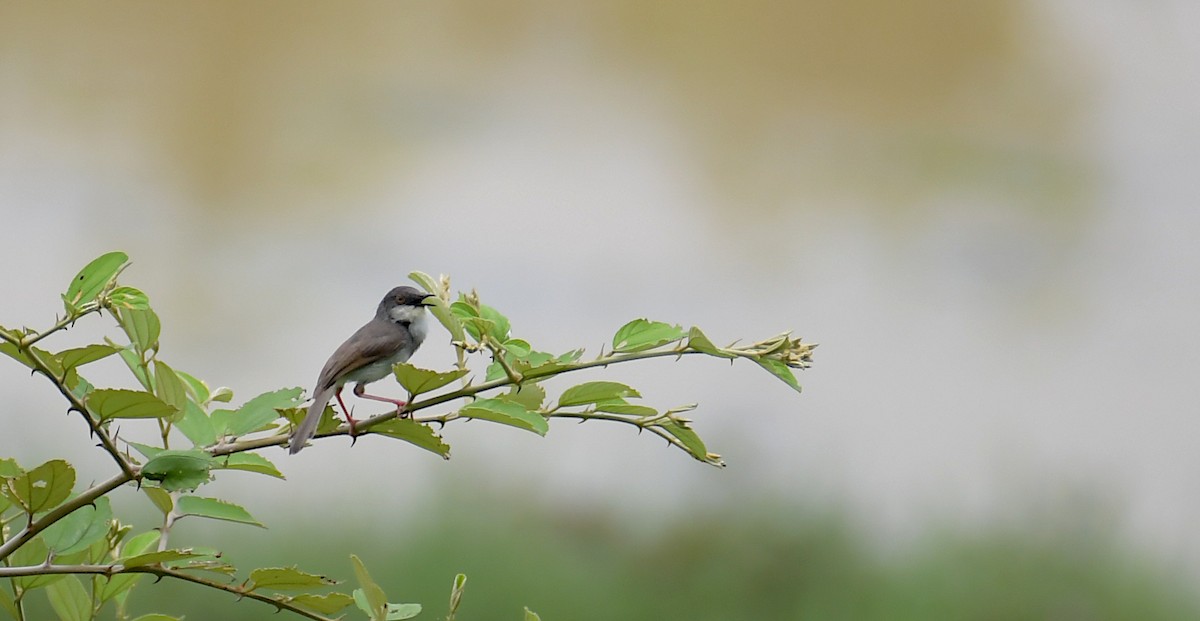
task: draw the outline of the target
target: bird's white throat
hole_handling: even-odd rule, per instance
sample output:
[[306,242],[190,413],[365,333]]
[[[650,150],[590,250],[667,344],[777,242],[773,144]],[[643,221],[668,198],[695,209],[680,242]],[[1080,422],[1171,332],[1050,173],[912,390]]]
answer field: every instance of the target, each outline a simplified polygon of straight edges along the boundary
[[419,345],[425,338],[427,331],[426,319],[427,315],[424,306],[399,305],[391,308],[388,312],[389,317],[392,321],[403,324],[407,324],[408,329],[416,344]]

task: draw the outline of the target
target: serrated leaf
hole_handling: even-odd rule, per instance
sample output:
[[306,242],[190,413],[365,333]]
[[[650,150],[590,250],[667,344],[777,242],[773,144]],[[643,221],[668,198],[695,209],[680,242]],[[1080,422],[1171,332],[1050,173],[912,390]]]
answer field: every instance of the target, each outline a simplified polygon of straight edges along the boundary
[[541,621],[540,616],[526,607],[524,610],[524,621]]
[[24,472],[19,466],[15,459],[9,458],[0,458],[0,478],[9,478],[18,476],[24,473]]
[[62,296],[68,313],[72,313],[82,305],[95,299],[109,284],[113,279],[128,262],[128,256],[122,252],[111,252],[100,256],[89,263],[74,277],[66,291]]
[[252,525],[265,528],[265,526],[253,518],[246,509],[236,504],[221,499],[191,496],[181,496],[176,503],[176,512],[182,516],[191,516],[202,517]]
[[149,552],[129,557],[121,560],[121,564],[127,568],[140,567],[205,556],[205,554],[196,552],[189,549],[174,549],[161,551]]
[[624,325],[615,334],[612,342],[613,352],[628,353],[642,351],[655,348],[682,339],[684,335],[682,328],[661,322],[651,321],[640,317]]
[[65,350],[55,355],[64,370],[72,369],[102,359],[118,352],[120,348],[114,346],[101,344],[94,344],[83,347]]
[[110,305],[114,307],[121,307],[129,309],[142,310],[149,310],[149,303],[147,295],[138,289],[126,286],[121,286],[113,289],[107,296]]
[[61,621],[88,621],[92,618],[91,599],[80,580],[74,576],[65,576],[64,579],[55,582],[46,587],[46,594],[51,606]]
[[178,410],[154,395],[146,392],[123,389],[96,389],[89,394],[85,403],[93,414],[102,421],[117,418],[165,418],[177,414]]
[[20,507],[27,513],[32,514],[48,510],[62,503],[68,498],[75,483],[75,471],[65,460],[51,460],[29,471],[14,477],[6,478],[0,481],[0,492],[7,500]]
[[175,422],[175,427],[181,431],[195,447],[207,447],[217,443],[217,435],[216,430],[208,414],[195,403],[190,400],[185,404],[184,415]]
[[295,596],[287,600],[292,604],[324,614],[331,614],[337,612],[354,603],[353,597],[344,593],[335,592],[322,595],[317,595],[308,593]]
[[60,557],[72,554],[86,549],[97,541],[105,538],[109,531],[113,515],[108,497],[100,497],[92,504],[83,506],[47,527],[41,536],[50,550]]
[[208,481],[210,470],[217,465],[213,457],[204,451],[193,449],[189,450],[165,450],[148,461],[142,468],[142,474],[147,479],[158,482],[161,487],[168,491],[178,491],[191,490]]
[[0,342],[0,354],[3,354],[15,360],[28,368],[35,368],[35,364],[28,354],[21,350],[15,345],[6,341],[7,342]]
[[736,358],[737,356],[717,346],[697,327],[693,327],[689,330],[688,337],[688,347],[692,350],[710,355],[729,359]]
[[546,392],[544,388],[537,384],[531,383],[526,383],[510,388],[509,392],[496,397],[500,399],[518,404],[528,410],[535,411],[541,408],[545,401],[546,396]]
[[541,414],[528,410],[521,404],[503,400],[498,398],[478,400],[463,408],[458,412],[458,416],[487,420],[531,431],[543,436],[547,433],[549,426],[545,418]]
[[154,362],[154,373],[155,393],[162,401],[176,410],[176,414],[181,416],[185,411],[185,407],[188,401],[187,389],[183,381],[169,365],[157,359]]
[[338,583],[338,581],[322,576],[301,571],[294,567],[289,568],[264,568],[256,569],[251,572],[249,590],[253,591],[262,588],[268,588],[274,590],[298,590],[321,586],[330,586]]
[[387,609],[386,595],[382,589],[371,577],[362,562],[357,556],[352,554],[351,558],[356,578],[361,588],[355,590],[353,594],[356,605],[371,617],[372,621],[385,621],[385,616]]
[[640,397],[638,391],[622,383],[606,381],[593,381],[574,386],[563,392],[558,401],[558,407],[568,407],[588,404],[628,397]]
[[398,382],[412,395],[430,392],[446,385],[466,375],[470,371],[466,369],[461,369],[445,372],[441,372],[417,367],[408,363],[400,363],[393,366],[394,374]]
[[783,381],[798,392],[803,391],[799,383],[792,370],[782,362],[771,358],[755,357],[749,358],[760,366]]
[[144,486],[140,489],[149,499],[159,511],[165,515],[169,514],[174,509],[174,501],[170,494],[161,488],[148,486]]
[[150,308],[143,309],[131,308],[117,308],[118,321],[136,351],[145,359],[145,353],[152,350],[157,351],[159,347],[159,340],[161,329],[161,323],[156,313]]
[[247,471],[266,475],[281,479],[286,478],[273,463],[256,453],[243,452],[221,457],[217,461],[222,469]]
[[[262,429],[277,420],[280,415],[278,409],[291,408],[296,406],[301,402],[302,388],[294,387],[261,394],[251,399],[235,412],[219,418],[215,411],[212,420],[219,435],[242,436]],[[219,410],[216,412],[227,412],[227,410]]]
[[450,459],[450,447],[443,440],[429,425],[418,423],[410,419],[395,418],[371,427],[371,432],[406,441],[418,447],[434,453],[446,459]]

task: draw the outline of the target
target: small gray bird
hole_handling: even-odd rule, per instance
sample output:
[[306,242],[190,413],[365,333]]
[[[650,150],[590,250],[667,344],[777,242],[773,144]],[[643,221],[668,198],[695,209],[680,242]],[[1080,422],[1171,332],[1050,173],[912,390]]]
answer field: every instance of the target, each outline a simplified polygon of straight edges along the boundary
[[425,301],[433,297],[410,286],[400,286],[389,291],[379,304],[373,319],[358,330],[335,351],[323,367],[313,393],[313,402],[303,420],[289,438],[289,454],[298,453],[313,435],[326,405],[331,397],[335,397],[350,426],[351,436],[355,433],[355,421],[340,398],[344,384],[355,382],[354,394],[359,397],[395,404],[398,410],[406,405],[404,401],[366,394],[365,385],[381,379],[391,373],[394,364],[406,362],[423,342],[427,332],[425,307],[432,304]]

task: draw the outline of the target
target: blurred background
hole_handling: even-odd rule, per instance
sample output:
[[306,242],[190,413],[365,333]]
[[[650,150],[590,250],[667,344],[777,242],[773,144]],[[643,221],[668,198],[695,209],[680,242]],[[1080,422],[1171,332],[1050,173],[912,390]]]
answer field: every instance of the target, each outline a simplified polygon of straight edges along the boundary
[[[761,339],[787,329],[821,344],[800,396],[756,367],[691,358],[610,369],[659,408],[699,401],[694,426],[730,467],[716,470],[623,427],[555,425],[547,438],[483,423],[447,426],[451,462],[382,438],[323,441],[296,457],[268,450],[288,481],[225,474],[203,492],[240,502],[271,529],[186,521],[173,531],[173,544],[217,545],[245,567],[285,565],[352,580],[348,553],[359,553],[394,600],[425,603],[424,619],[442,616],[454,572],[470,575],[461,619],[517,619],[526,605],[547,619],[1198,619],[1200,456],[1197,409],[1200,194],[1200,5],[1190,2],[776,0],[412,2],[0,3],[0,325],[49,326],[70,276],[98,254],[120,248],[134,260],[122,281],[147,291],[164,324],[161,358],[245,399],[284,386],[310,387],[327,356],[412,269],[441,274],[510,315],[515,334],[550,352],[585,346],[593,356],[624,322],[639,316],[702,328],[718,342]],[[0,452],[28,467],[58,456],[101,473],[111,467],[49,387],[14,364],[0,364]],[[139,589],[134,608],[202,618],[259,619],[269,608],[165,582]],[[63,349],[113,332],[111,320],[91,318],[50,344]],[[447,368],[453,353],[438,328],[413,362]],[[122,519],[153,526],[151,506],[125,491]],[[129,383],[112,360],[88,368],[93,383]]]

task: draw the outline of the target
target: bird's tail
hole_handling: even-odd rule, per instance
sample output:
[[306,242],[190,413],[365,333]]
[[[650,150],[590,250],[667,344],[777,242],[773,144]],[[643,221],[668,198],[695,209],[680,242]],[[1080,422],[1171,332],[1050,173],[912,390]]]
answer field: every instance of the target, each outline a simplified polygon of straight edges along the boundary
[[312,438],[327,404],[334,392],[333,387],[319,391],[314,395],[314,399],[301,423],[296,427],[289,439],[289,454],[295,454],[304,448],[308,440]]

